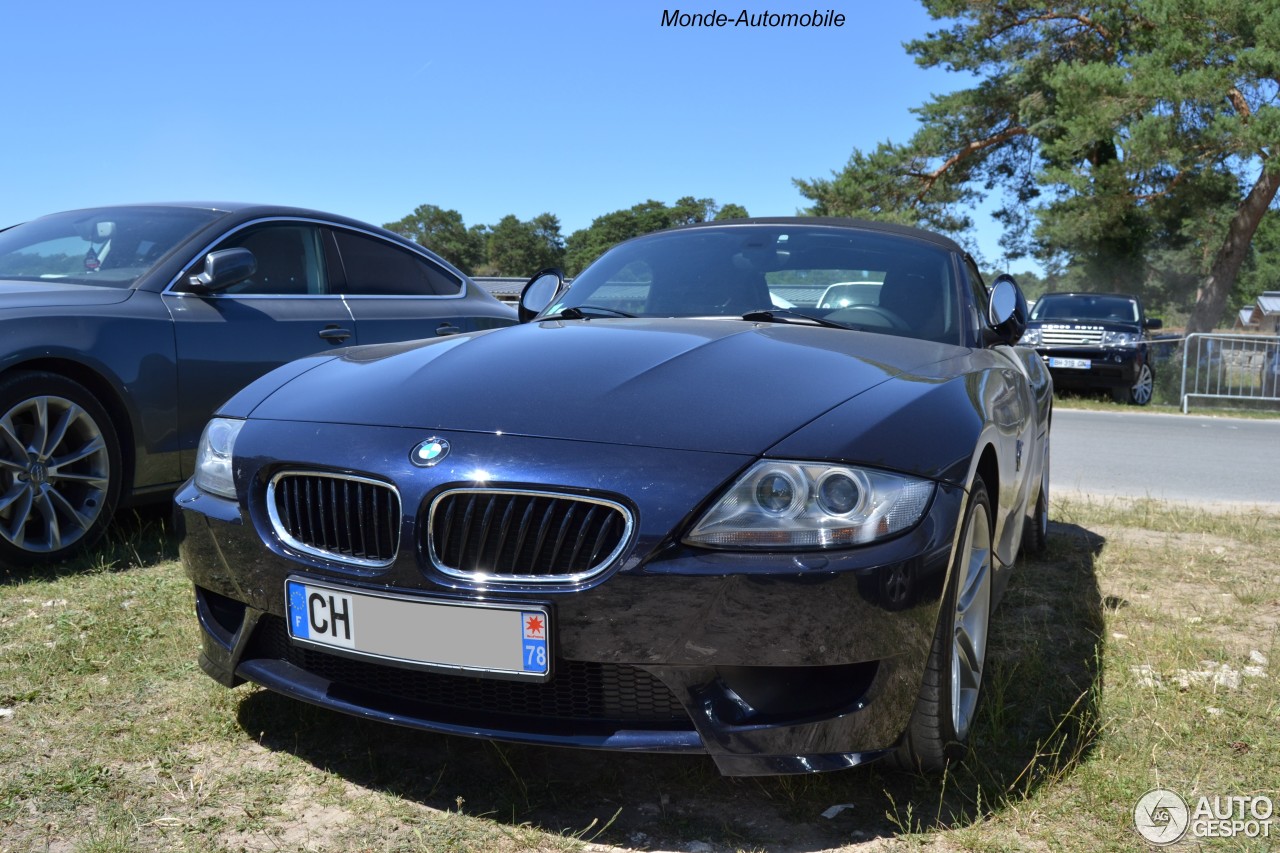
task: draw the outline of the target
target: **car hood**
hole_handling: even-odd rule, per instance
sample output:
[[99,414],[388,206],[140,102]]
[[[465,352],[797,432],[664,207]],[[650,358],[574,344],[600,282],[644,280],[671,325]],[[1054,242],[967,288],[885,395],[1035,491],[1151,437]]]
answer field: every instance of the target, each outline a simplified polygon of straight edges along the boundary
[[115,304],[127,300],[134,292],[127,288],[61,283],[55,280],[39,282],[0,280],[0,310],[38,308],[74,305],[78,306]]
[[480,334],[386,346],[358,347],[305,371],[296,365],[247,389],[223,411],[252,408],[253,418],[314,422],[347,423],[550,437],[602,443],[756,454],[831,409],[873,387],[948,358],[957,348],[891,336],[797,325],[761,324],[730,320],[598,319],[583,321],[544,321]]

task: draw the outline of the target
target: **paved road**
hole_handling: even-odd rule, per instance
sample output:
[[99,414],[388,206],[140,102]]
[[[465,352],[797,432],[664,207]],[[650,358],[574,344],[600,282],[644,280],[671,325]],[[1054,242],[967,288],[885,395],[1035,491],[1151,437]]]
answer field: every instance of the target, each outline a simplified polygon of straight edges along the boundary
[[1054,413],[1051,450],[1051,489],[1059,493],[1078,492],[1099,496],[1149,497],[1175,501],[1280,505],[1280,420],[1258,420],[1143,413],[1130,410],[1111,412],[1057,409]]

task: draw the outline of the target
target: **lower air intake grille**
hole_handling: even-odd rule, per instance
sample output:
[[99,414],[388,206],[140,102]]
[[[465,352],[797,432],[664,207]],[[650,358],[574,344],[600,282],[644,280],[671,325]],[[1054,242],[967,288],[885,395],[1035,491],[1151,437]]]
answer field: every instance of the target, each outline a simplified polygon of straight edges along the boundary
[[268,615],[258,620],[246,657],[281,659],[333,682],[330,693],[341,693],[359,703],[389,705],[398,702],[412,703],[412,712],[444,721],[457,720],[539,730],[554,730],[558,721],[570,721],[578,725],[602,724],[606,729],[620,725],[685,730],[693,727],[681,703],[661,680],[634,666],[556,659],[551,680],[540,684],[425,672],[361,661],[293,645],[288,639],[284,619]]
[[353,476],[310,472],[283,472],[273,477],[268,487],[267,503],[272,525],[283,542],[305,553],[362,567],[385,567],[393,562],[398,551],[400,528],[400,502],[396,490],[381,482]]

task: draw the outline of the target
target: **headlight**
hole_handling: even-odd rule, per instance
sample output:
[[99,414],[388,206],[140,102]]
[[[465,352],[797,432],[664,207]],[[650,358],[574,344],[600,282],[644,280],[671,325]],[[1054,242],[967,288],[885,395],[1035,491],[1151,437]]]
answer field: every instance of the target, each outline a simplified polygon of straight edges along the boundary
[[1018,345],[1032,347],[1040,345],[1041,341],[1041,328],[1026,329],[1018,342]]
[[927,480],[845,466],[803,462],[761,461],[748,470],[703,516],[684,540],[685,544],[716,549],[819,549],[845,547],[869,542],[908,529],[921,518],[934,493],[934,484]]
[[1139,342],[1141,338],[1139,334],[1130,332],[1116,331],[1104,331],[1102,337],[1101,345],[1108,346],[1136,346]]
[[243,420],[215,418],[208,422],[201,436],[196,459],[195,484],[199,488],[210,493],[233,499],[237,498],[232,469],[233,450],[236,438],[244,424]]

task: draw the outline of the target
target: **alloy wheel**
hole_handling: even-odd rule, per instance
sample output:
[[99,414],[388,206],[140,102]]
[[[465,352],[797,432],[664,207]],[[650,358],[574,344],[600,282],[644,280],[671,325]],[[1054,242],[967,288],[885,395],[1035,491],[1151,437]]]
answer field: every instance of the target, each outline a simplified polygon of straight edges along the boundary
[[959,740],[966,738],[974,718],[981,686],[986,653],[991,604],[992,553],[990,521],[988,513],[980,509],[972,514],[963,547],[962,575],[958,580],[956,589],[954,627],[951,658],[951,707],[952,729]]
[[1131,401],[1135,404],[1141,406],[1147,405],[1153,397],[1154,377],[1153,372],[1148,364],[1144,363],[1141,367],[1136,381],[1131,390]]
[[100,425],[82,406],[61,396],[45,395],[20,400],[0,416],[0,537],[17,550],[32,554],[48,554],[68,548],[84,537],[99,519],[105,507],[111,471],[110,454]]

